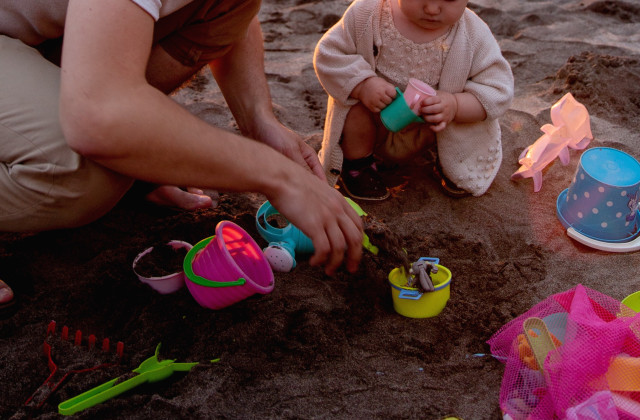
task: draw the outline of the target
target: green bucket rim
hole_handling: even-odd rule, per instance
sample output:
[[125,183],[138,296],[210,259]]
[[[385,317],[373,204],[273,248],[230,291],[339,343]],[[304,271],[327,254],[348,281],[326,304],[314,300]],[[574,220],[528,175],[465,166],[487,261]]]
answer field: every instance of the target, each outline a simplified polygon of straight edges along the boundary
[[237,280],[228,282],[222,282],[210,280],[203,277],[199,276],[193,272],[192,265],[193,260],[198,252],[206,246],[209,242],[215,238],[215,234],[200,241],[189,250],[183,262],[183,269],[188,280],[201,286],[208,287],[227,287],[243,285],[247,282],[245,279],[241,277]]

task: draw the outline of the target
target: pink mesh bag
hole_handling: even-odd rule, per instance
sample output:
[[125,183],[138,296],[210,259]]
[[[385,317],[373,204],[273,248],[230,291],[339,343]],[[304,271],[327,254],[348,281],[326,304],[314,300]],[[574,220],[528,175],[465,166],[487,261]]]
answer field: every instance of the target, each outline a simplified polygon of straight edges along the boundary
[[565,419],[573,420],[594,419],[640,419],[640,315],[614,299],[578,284],[572,289],[549,297],[498,330],[488,341],[493,355],[506,363],[500,394],[500,405],[505,418],[534,420]]

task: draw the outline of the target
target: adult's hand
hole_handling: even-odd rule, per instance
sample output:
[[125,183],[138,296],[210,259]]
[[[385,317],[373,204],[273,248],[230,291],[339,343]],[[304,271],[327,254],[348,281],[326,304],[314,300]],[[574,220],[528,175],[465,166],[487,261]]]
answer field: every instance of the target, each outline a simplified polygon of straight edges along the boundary
[[355,272],[362,256],[363,227],[361,218],[342,195],[338,191],[316,177],[304,171],[300,176],[289,179],[285,184],[278,187],[275,195],[266,195],[272,205],[288,220],[310,238],[314,246],[314,253],[309,262],[313,265],[325,265],[325,274],[332,275],[344,260],[348,271]]
[[301,137],[280,123],[273,112],[272,101],[264,70],[264,54],[262,33],[259,21],[256,16],[250,24],[246,40],[234,46],[232,51],[208,64],[243,135],[260,141],[268,145],[304,167],[308,168],[318,177],[322,180],[326,179],[316,153]]
[[256,136],[257,140],[261,141],[294,161],[302,166],[307,168],[319,178],[326,182],[326,177],[322,166],[314,149],[309,145],[296,133],[283,125],[274,118],[262,122]]

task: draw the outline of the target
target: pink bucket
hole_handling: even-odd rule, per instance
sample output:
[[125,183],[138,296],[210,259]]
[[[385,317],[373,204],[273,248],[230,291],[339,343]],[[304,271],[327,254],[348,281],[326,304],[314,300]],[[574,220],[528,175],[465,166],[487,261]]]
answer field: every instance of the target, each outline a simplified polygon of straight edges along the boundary
[[274,286],[274,278],[273,273],[261,249],[249,234],[237,225],[229,221],[221,221],[216,227],[216,234],[199,242],[189,251],[184,261],[184,269],[187,279],[186,284],[193,297],[201,306],[211,309],[220,309],[238,302],[256,293],[265,294],[270,293]]
[[[157,291],[162,294],[167,294],[175,292],[184,286],[185,282],[185,276],[184,271],[181,271],[167,275],[161,276],[146,277],[140,274],[137,270],[138,264],[142,258],[153,251],[154,247],[150,247],[139,254],[133,261],[133,270],[140,281],[147,284]],[[192,245],[186,242],[177,240],[172,240],[166,243],[176,249],[185,248],[187,251],[191,249]]]

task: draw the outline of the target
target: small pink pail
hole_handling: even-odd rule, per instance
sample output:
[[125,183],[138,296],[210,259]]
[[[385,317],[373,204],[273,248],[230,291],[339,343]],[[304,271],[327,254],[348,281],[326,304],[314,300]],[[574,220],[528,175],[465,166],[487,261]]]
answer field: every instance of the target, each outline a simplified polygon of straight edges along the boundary
[[216,226],[215,235],[198,242],[189,252],[185,258],[184,269],[187,279],[186,284],[194,299],[202,306],[211,309],[220,309],[234,304],[256,293],[267,294],[273,290],[274,284],[274,278],[273,273],[261,249],[249,234],[239,226],[229,221],[222,221]]

